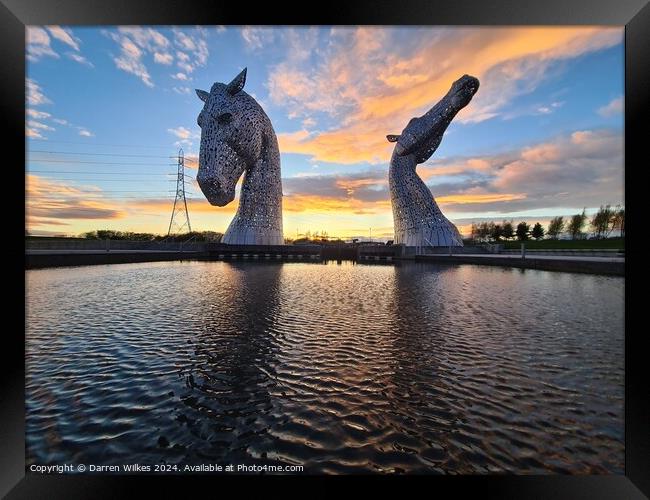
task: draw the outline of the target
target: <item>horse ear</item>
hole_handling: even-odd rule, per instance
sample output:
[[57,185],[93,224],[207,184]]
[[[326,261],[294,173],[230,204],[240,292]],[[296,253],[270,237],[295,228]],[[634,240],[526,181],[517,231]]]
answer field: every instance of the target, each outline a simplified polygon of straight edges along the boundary
[[229,94],[234,96],[240,91],[242,90],[245,84],[246,78],[247,68],[245,68],[227,85],[226,89]]
[[387,135],[386,137],[389,142],[396,142],[399,138],[401,136],[397,135]]
[[207,92],[202,90],[196,89],[195,90],[198,96],[203,102],[207,102],[208,99],[210,94]]

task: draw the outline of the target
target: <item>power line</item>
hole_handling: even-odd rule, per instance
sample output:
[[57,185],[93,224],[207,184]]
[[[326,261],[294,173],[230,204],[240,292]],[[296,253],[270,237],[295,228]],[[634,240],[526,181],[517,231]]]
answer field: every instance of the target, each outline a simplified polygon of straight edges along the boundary
[[66,160],[44,159],[31,159],[27,161],[33,162],[54,163],[88,164],[118,165],[152,166],[174,166],[177,164],[167,163],[169,164],[155,163],[139,163],[117,162],[86,161],[80,160]]
[[[86,181],[99,182],[127,182],[140,181],[145,182],[145,179],[90,179],[70,178],[62,177],[58,177],[54,180],[69,181],[77,181],[82,182]],[[165,179],[161,179],[161,182],[165,182]],[[70,186],[73,188],[75,186]]]
[[30,200],[27,202],[27,206],[32,206],[31,203],[61,203],[82,202],[89,201],[96,202],[105,200],[112,201],[124,199],[154,200],[168,200],[173,197],[162,194],[161,195],[148,197],[136,196],[122,196],[100,197],[93,196],[85,197],[77,197],[73,196],[69,197],[54,197],[42,199]]
[[158,158],[177,158],[174,156],[152,155],[130,154],[104,153],[81,152],[59,151],[35,150],[28,150],[27,152],[28,154],[35,153],[58,154],[78,155],[101,156],[129,157],[135,157]]
[[41,139],[29,138],[29,141],[39,142],[43,142],[55,144],[74,144],[83,145],[89,147],[101,146],[116,147],[138,148],[151,149],[165,149],[169,150],[171,146],[153,145],[148,146],[144,145],[129,144],[131,145],[121,144],[95,143],[90,142],[70,141],[58,141],[46,139]]
[[[100,189],[93,186],[71,187],[71,193],[40,193],[47,198],[27,200],[27,212],[73,210],[81,214],[87,213],[100,214],[104,211],[111,218],[113,213],[123,210],[122,206],[108,207],[83,206],[84,202],[97,203],[116,203],[129,200],[145,202],[149,200],[164,202],[171,198],[169,193],[175,193],[174,201],[168,234],[191,231],[186,195],[195,196],[194,192],[185,191],[185,178],[194,186],[196,178],[185,173],[185,161],[196,166],[197,159],[191,158],[184,159],[183,150],[179,150],[178,163],[111,161],[111,157],[116,160],[120,158],[152,158],[171,159],[176,157],[151,154],[137,154],[59,150],[54,148],[26,150],[26,159],[28,164],[54,164],[81,165],[74,170],[26,169],[26,174],[43,174],[57,181],[88,183],[157,181],[151,177],[160,176],[158,180],[169,182],[171,173],[157,172],[112,171],[92,171],[92,165],[113,165],[141,167],[177,166],[175,191],[140,189]],[[63,159],[66,155],[90,157],[87,159]],[[52,143],[83,144],[70,141],[48,141]],[[133,145],[114,145],[105,144],[106,146],[123,147],[145,147]],[[204,199],[191,197],[190,201],[205,201]],[[90,172],[77,169],[82,167],[91,168]],[[110,161],[99,161],[97,157],[105,157]],[[70,203],[79,204],[79,207],[69,207]],[[59,158],[51,158],[46,155],[59,155]],[[83,143],[87,147],[100,145]],[[100,178],[96,176],[111,176],[112,178]]]
[[74,187],[73,189],[77,190],[77,194],[94,193],[118,192],[131,192],[136,193],[155,192],[159,193],[162,192],[166,192],[162,190],[103,190],[99,191],[93,190],[84,191],[78,188]]
[[171,193],[175,193],[175,191],[162,189],[158,190],[90,190],[84,190],[79,188],[73,187],[75,191],[71,193],[56,193],[46,194],[50,197],[55,196],[78,196],[82,195],[87,196],[101,196],[105,193],[126,193],[124,192],[133,193],[163,193],[171,197]]
[[31,209],[36,211],[41,210],[55,210],[59,209],[64,210],[72,210],[76,212],[90,212],[94,213],[98,211],[108,211],[117,212],[121,210],[118,208],[107,208],[103,207],[91,208],[92,207],[83,208],[64,206],[59,206],[56,205],[52,206],[36,206],[28,207],[28,211]]
[[140,176],[145,175],[153,175],[157,176],[164,175],[176,175],[171,173],[163,174],[156,172],[144,172],[140,173],[136,172],[94,172],[64,171],[37,170],[36,170],[29,169],[26,173],[47,173],[66,174],[73,173],[71,174],[90,175],[136,175]]

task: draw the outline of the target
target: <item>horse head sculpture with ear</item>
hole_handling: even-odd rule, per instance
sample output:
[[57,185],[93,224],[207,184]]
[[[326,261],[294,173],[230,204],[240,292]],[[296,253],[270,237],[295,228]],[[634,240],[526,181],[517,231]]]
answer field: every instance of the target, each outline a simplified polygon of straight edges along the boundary
[[284,244],[282,222],[282,192],[279,150],[276,135],[268,117],[256,100],[243,90],[246,79],[246,68],[228,84],[215,83],[209,92],[197,89],[196,94],[205,103],[196,121],[201,129],[201,137],[198,172],[196,178],[201,190],[212,205],[225,206],[234,200],[236,184],[244,173],[238,209],[222,239],[222,243],[250,245],[280,245]]
[[448,93],[435,105],[421,117],[412,118],[400,135],[387,135],[387,140],[395,144],[389,168],[389,186],[394,219],[395,243],[418,247],[423,246],[463,246],[462,237],[455,225],[443,215],[429,189],[416,172],[417,165],[429,159],[441,143],[445,131],[459,111],[469,104],[479,87],[479,79],[468,75],[464,75],[453,83]]

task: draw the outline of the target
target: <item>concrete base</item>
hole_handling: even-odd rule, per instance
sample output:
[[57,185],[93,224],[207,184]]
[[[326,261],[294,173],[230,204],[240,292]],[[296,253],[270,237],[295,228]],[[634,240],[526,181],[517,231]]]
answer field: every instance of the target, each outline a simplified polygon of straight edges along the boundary
[[479,255],[418,255],[414,259],[419,262],[430,262],[452,264],[470,264],[509,267],[528,269],[595,274],[625,276],[625,263],[624,259],[585,257],[586,258],[539,257],[526,258],[524,259],[507,256]]
[[183,252],[169,251],[165,252],[147,251],[132,252],[126,251],[97,252],[87,251],[70,251],[63,253],[47,253],[43,252],[33,253],[27,253],[25,257],[25,269],[35,269],[53,267],[62,267],[92,265],[99,265],[127,263],[185,260],[194,260],[207,258],[207,253],[203,252]]

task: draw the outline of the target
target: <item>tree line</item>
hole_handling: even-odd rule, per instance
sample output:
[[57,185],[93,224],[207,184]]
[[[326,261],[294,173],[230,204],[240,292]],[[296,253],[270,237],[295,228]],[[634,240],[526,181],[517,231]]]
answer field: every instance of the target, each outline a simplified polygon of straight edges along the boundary
[[192,232],[182,234],[166,235],[168,236],[149,233],[144,233],[110,230],[96,230],[83,233],[79,236],[86,239],[113,240],[146,241],[187,241],[191,239],[192,241],[213,242],[220,242],[223,235],[222,233],[210,231]]
[[550,239],[558,239],[561,235],[566,233],[573,240],[586,238],[589,234],[585,231],[588,221],[592,238],[599,239],[607,238],[614,232],[618,232],[620,237],[625,237],[625,208],[619,204],[613,208],[609,205],[601,206],[589,221],[585,210],[566,219],[562,215],[551,219],[546,229],[538,222],[531,227],[526,221],[520,222],[515,226],[512,220],[500,223],[490,222],[483,222],[476,224],[472,224],[470,237],[472,241],[486,242],[491,241],[496,242],[514,240],[525,241],[531,238],[538,240],[543,238]]

